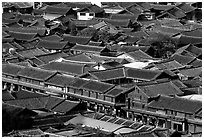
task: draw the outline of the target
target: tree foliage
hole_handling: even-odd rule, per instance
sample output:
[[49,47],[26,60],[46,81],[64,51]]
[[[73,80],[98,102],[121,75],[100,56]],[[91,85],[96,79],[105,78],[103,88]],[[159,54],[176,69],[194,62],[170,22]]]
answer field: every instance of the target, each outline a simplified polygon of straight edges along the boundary
[[157,35],[157,37],[151,38],[151,44],[156,51],[156,53],[154,57],[161,58],[168,58],[176,51],[177,47],[177,45],[175,41],[173,40],[168,36],[160,33],[160,34]]

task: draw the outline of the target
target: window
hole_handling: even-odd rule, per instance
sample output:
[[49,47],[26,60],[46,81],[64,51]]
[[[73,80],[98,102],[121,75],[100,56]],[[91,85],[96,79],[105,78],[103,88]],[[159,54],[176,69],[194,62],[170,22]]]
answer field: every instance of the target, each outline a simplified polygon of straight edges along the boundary
[[174,123],[173,128],[178,131],[182,131],[182,124],[178,124]]
[[89,13],[89,16],[94,16],[94,13]]
[[80,13],[80,16],[86,16],[86,13]]

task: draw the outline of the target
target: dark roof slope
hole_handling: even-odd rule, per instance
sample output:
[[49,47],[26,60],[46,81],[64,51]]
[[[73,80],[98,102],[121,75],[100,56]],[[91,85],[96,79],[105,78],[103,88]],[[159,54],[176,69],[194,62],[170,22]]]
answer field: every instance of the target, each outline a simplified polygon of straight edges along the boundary
[[27,67],[23,69],[19,72],[18,73],[17,75],[21,77],[22,77],[33,79],[43,81],[45,80],[52,75],[56,73],[52,71],[51,71],[38,68],[31,67]]
[[175,111],[186,113],[194,114],[202,108],[202,102],[198,101],[197,101],[186,99],[176,97],[172,98],[164,96],[160,96],[160,98],[158,100],[150,102],[148,106],[148,107],[162,109],[174,110]]
[[138,15],[134,15],[124,14],[112,14],[110,18],[116,20],[129,20],[130,18],[131,22],[134,22],[136,19],[137,21]]
[[150,97],[155,97],[159,95],[171,96],[172,95],[179,95],[184,93],[176,86],[171,82],[163,82],[165,83],[160,83],[149,85],[138,85],[138,87],[144,91],[144,93]]
[[70,10],[73,8],[69,7],[65,7],[67,8],[63,7],[51,6],[47,6],[45,10],[45,13],[53,14],[66,15],[69,11]]
[[20,90],[16,92],[14,92],[12,93],[15,98],[18,99],[22,99],[35,98],[44,97],[48,95],[46,94],[45,94],[34,92],[24,90]]
[[34,39],[37,35],[37,33],[29,33],[15,32],[10,31],[8,34],[12,37],[17,40],[28,41],[30,41]]
[[38,59],[45,63],[48,63],[52,61],[63,57],[67,57],[68,55],[63,52],[58,52],[54,53],[50,53],[38,56],[36,56]]
[[40,67],[41,68],[49,70],[53,70],[66,73],[74,75],[79,75],[84,73],[84,70],[85,64],[74,63],[68,62],[51,62],[47,64]]
[[77,44],[75,43],[82,44],[88,44],[88,43],[91,39],[91,37],[84,37],[78,36],[74,36],[67,34],[63,34],[63,37],[64,41],[68,41],[70,43]]
[[44,47],[43,48],[50,50],[61,50],[65,48],[67,46],[68,42],[63,42],[51,41],[47,40],[49,41],[45,40],[40,40],[38,44],[37,43],[36,47],[40,48]]
[[14,100],[16,98],[14,97],[13,97],[11,93],[6,90],[2,90],[2,100],[5,101]]
[[75,107],[79,105],[79,102],[75,101],[66,100],[64,101],[52,109],[52,111],[56,112],[65,113],[69,112],[70,111],[75,108]]
[[116,87],[112,89],[105,94],[105,96],[116,97],[126,92],[127,90],[128,89]]
[[36,98],[22,99],[12,100],[5,102],[8,104],[14,105],[17,106],[22,107],[33,110],[36,109],[41,109],[45,107],[48,97],[38,97],[40,98]]
[[25,27],[21,28],[11,27],[3,27],[2,30],[12,32],[27,33],[36,33],[41,36],[44,36],[46,32],[46,28],[42,28],[32,27]]
[[63,58],[67,61],[82,63],[93,63],[94,62],[95,64],[94,60],[92,60],[89,56],[84,53],[79,54],[66,57]]
[[116,79],[121,78],[125,78],[126,74],[125,76],[125,71],[123,67],[119,68],[114,68],[106,70],[94,71],[89,71],[90,74],[98,79],[98,80],[103,81]]
[[16,76],[18,72],[22,70],[23,68],[24,70],[24,67],[19,65],[13,64],[2,64],[2,74],[11,75],[12,76]]
[[194,11],[196,8],[190,5],[191,4],[182,3],[179,5],[177,5],[177,7],[184,11],[186,13]]
[[62,98],[57,97],[53,96],[49,96],[48,100],[45,106],[45,109],[50,110],[57,105],[64,101],[64,99]]
[[143,69],[129,68],[127,68],[126,71],[126,77],[128,78],[141,80],[148,81],[155,80],[156,78],[157,77],[163,72],[159,71],[155,71]]
[[66,85],[70,84],[70,81],[71,83],[74,79],[74,77],[70,76],[63,75],[57,74],[53,76],[45,81],[45,84],[54,85],[62,87],[68,86]]
[[167,10],[169,11],[167,12],[171,14],[177,18],[182,18],[186,16],[186,15],[182,10],[177,7],[175,7],[173,8],[169,10]]
[[92,5],[82,8],[76,11],[78,12],[82,12],[86,10],[89,10],[89,12],[93,12],[97,14],[100,13],[104,12],[104,10],[98,6],[94,4],[95,5]]
[[58,42],[62,40],[62,38],[56,34],[52,35],[43,37],[41,37],[42,40],[53,41],[54,41]]
[[190,77],[195,77],[203,75],[202,74],[202,67],[197,67],[199,68],[195,68],[185,69],[179,70],[179,73],[185,76]]
[[140,50],[136,50],[138,51],[135,51],[127,53],[127,54],[136,60],[147,59],[151,59],[153,58],[144,52]]
[[185,65],[186,65],[191,62],[195,59],[194,57],[184,56],[179,54],[175,54],[173,55],[172,55],[171,59],[173,59],[180,63],[180,64]]
[[82,86],[81,88],[85,90],[88,90],[100,93],[105,93],[109,90],[114,87],[114,85],[106,83],[95,81],[89,81],[89,82]]
[[42,49],[34,48],[30,48],[32,49],[28,49],[17,51],[17,53],[26,58],[32,58],[32,57],[41,55],[46,54],[46,52],[41,50]]
[[85,52],[99,53],[106,48],[102,47],[87,45],[77,44],[70,49],[72,50],[78,51]]
[[76,79],[67,86],[72,87],[76,89],[82,88],[80,87],[82,86],[89,82],[90,81],[79,78],[74,78]]

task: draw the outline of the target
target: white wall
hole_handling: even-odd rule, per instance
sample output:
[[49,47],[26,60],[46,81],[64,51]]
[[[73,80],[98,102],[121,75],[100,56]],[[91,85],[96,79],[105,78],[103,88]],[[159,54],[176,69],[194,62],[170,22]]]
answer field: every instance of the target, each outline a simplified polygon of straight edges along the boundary
[[94,16],[95,18],[95,14],[93,12],[93,16],[88,15],[91,13],[85,13],[85,15],[84,16],[80,15],[80,12],[78,12],[77,15],[77,19],[80,20],[89,20],[93,18]]

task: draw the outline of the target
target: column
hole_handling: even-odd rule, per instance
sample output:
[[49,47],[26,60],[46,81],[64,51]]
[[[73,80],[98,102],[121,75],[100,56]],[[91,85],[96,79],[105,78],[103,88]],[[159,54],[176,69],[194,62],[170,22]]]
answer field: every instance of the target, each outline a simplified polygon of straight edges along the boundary
[[10,90],[11,91],[13,91],[14,87],[13,83],[12,85],[11,83]]
[[127,119],[129,119],[130,115],[129,117],[129,112],[126,112]]
[[185,123],[182,122],[182,131],[185,132]]
[[114,107],[113,112],[113,114],[114,116],[118,114],[116,114],[116,109]]

